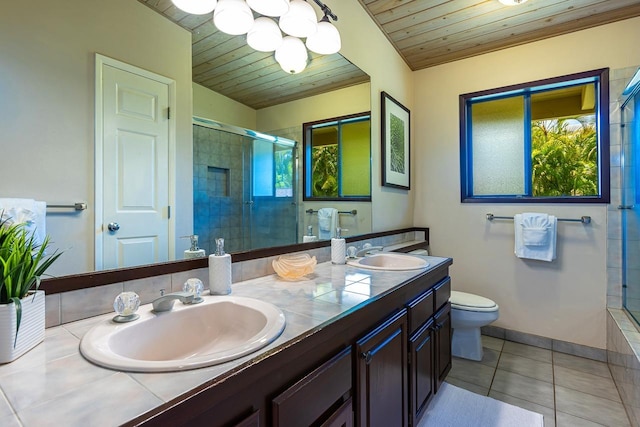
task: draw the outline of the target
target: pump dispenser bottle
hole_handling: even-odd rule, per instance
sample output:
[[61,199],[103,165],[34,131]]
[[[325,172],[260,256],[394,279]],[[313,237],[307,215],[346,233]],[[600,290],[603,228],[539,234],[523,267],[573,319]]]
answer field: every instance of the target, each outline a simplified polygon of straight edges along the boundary
[[338,227],[336,230],[336,237],[331,239],[331,259],[332,263],[340,265],[346,263],[346,242],[344,238],[342,238],[341,233],[343,231],[348,231]]
[[198,247],[198,235],[192,235],[188,236],[182,236],[185,238],[189,238],[191,243],[190,244],[190,249],[184,251],[184,259],[201,258],[205,257],[205,250]]
[[225,295],[231,293],[232,274],[231,257],[230,255],[224,252],[224,238],[216,238],[216,252],[209,256],[209,287],[211,295]]
[[313,226],[309,225],[307,228],[307,233],[304,237],[303,235],[303,243],[317,241],[317,236],[313,235]]

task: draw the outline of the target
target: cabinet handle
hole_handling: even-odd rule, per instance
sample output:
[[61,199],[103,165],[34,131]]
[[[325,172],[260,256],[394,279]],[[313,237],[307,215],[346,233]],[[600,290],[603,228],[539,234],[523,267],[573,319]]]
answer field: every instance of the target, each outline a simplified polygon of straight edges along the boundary
[[361,353],[361,356],[364,360],[366,364],[370,364],[370,363],[372,359],[372,355],[371,351],[366,351],[368,352]]

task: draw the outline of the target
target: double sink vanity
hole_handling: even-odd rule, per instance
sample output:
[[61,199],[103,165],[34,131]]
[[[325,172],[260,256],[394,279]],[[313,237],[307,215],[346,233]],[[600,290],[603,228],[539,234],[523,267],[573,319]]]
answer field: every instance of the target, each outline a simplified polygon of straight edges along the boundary
[[[27,407],[13,391],[22,391],[5,380],[14,380],[11,365],[0,366],[0,384],[24,426],[52,423],[66,426],[109,425],[307,426],[311,425],[340,426],[360,425],[399,426],[415,425],[451,367],[450,279],[448,258],[388,254],[368,257],[349,265],[317,264],[315,272],[298,281],[284,281],[274,274],[233,284],[231,296],[204,296],[204,302],[193,306],[178,302],[170,312],[152,313],[150,304],[140,307],[140,319],[128,324],[113,324],[110,314],[49,329],[45,342],[23,357],[32,360],[30,379],[52,397],[35,407]],[[69,334],[82,341],[82,353],[91,363],[80,356],[78,345],[65,363],[49,358],[47,341],[59,334]],[[76,363],[87,379],[76,378],[72,384],[61,379]],[[117,387],[107,386],[117,378]],[[66,387],[56,392],[46,388]]]

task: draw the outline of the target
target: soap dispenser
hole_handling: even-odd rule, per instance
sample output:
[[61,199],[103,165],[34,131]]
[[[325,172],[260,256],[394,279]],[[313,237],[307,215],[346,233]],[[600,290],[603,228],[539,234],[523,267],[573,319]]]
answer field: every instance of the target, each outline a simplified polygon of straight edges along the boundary
[[307,235],[303,236],[303,243],[317,241],[317,236],[313,235],[313,226],[311,225],[310,224],[307,228]]
[[346,263],[346,243],[345,239],[341,237],[342,231],[348,231],[339,227],[336,230],[336,237],[331,239],[331,259],[332,263],[340,265]]
[[224,238],[216,238],[216,249],[215,253],[209,256],[209,287],[211,295],[225,295],[231,293],[232,273],[231,256],[224,251]]
[[187,236],[181,236],[184,238],[190,238],[190,249],[184,251],[184,259],[201,258],[206,256],[205,250],[198,247],[198,235],[193,235]]

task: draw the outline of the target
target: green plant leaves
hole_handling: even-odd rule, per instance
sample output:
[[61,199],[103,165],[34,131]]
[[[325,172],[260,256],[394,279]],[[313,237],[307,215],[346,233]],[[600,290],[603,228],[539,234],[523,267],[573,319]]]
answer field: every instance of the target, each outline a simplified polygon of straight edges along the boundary
[[58,258],[61,254],[56,251],[50,256],[46,255],[46,249],[51,241],[48,235],[40,246],[34,237],[30,235],[23,224],[8,224],[8,220],[0,220],[0,304],[14,304],[16,311],[16,343],[22,315],[21,299],[25,297],[29,291],[38,289],[40,285],[42,276],[45,272]]

